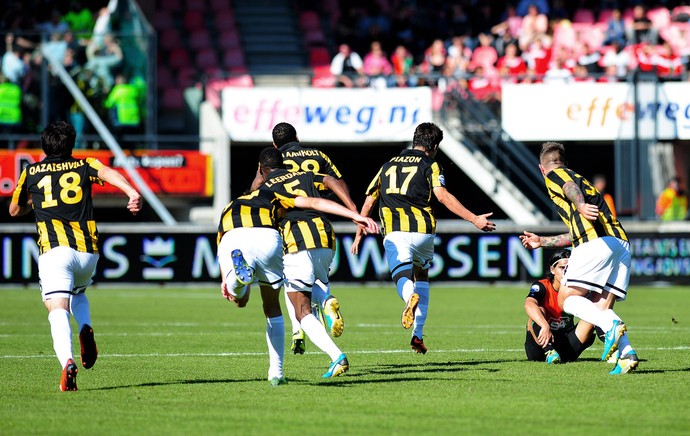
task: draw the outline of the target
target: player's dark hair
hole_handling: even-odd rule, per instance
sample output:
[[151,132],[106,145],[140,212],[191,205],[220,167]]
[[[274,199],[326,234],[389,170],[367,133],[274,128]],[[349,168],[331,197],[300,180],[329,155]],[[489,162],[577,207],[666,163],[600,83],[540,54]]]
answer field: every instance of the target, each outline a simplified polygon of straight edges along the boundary
[[418,124],[413,136],[413,147],[422,147],[427,151],[435,151],[440,143],[443,139],[443,132],[436,124],[429,122]]
[[71,156],[75,144],[76,134],[75,130],[73,126],[63,121],[58,121],[50,124],[41,132],[41,142],[42,148],[47,157],[58,157],[67,158]]
[[263,149],[260,154],[259,159],[259,163],[262,167],[270,169],[275,169],[284,168],[282,153],[274,147],[269,147]]
[[566,249],[562,249],[557,251],[550,257],[549,262],[549,271],[547,274],[547,278],[553,282],[554,278],[554,274],[550,272],[550,268],[554,266],[558,262],[563,259],[568,259],[571,255],[571,250]]
[[539,156],[540,164],[544,165],[556,162],[566,165],[565,154],[565,148],[563,144],[555,142],[545,142],[542,146]]
[[273,129],[272,134],[273,142],[278,148],[288,143],[297,141],[297,133],[295,128],[290,124],[285,122],[281,122],[276,125]]

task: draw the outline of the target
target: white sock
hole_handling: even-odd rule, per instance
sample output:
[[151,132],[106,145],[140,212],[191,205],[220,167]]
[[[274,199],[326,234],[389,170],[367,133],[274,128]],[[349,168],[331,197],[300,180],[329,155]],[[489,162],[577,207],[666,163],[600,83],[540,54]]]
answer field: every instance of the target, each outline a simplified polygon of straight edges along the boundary
[[267,318],[267,324],[266,337],[269,354],[269,365],[268,378],[269,380],[275,377],[279,378],[283,377],[283,365],[285,341],[284,334],[284,322],[282,314],[281,316],[271,318]]
[[324,327],[316,318],[313,314],[309,314],[302,319],[301,324],[302,328],[314,345],[330,356],[331,361],[335,361],[342,353],[326,331]]
[[68,311],[64,309],[55,309],[49,313],[48,318],[50,324],[53,341],[54,350],[62,368],[66,367],[68,359],[73,359],[71,335],[70,316]]
[[583,320],[599,327],[606,333],[613,325],[613,320],[618,318],[612,310],[602,310],[596,306],[593,302],[584,297],[576,295],[573,295],[566,298],[564,302],[563,309],[565,312],[575,316]]
[[291,330],[293,334],[300,330],[300,324],[296,317],[296,312],[294,307],[288,295],[288,291],[289,283],[284,288],[284,292],[285,302],[287,310],[288,316],[290,320],[292,326]]
[[89,301],[85,293],[81,293],[72,296],[70,300],[70,310],[76,321],[78,325],[79,333],[84,325],[91,325],[90,310],[90,306]]
[[419,296],[419,302],[415,314],[413,336],[416,336],[422,340],[423,328],[427,317],[430,295],[430,285],[428,281],[417,281],[415,284],[415,291]]
[[407,303],[407,302],[414,291],[414,282],[406,277],[402,277],[396,282],[396,286],[398,294],[401,299]]
[[318,279],[316,279],[314,285],[312,289],[312,296],[311,298],[313,302],[317,302],[321,308],[323,308],[323,304],[330,295],[330,283],[325,283]]

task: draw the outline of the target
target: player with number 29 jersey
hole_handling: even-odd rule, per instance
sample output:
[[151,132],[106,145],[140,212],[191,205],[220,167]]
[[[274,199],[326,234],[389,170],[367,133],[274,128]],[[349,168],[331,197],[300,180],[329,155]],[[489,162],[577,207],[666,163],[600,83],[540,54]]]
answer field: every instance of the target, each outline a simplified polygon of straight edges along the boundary
[[47,157],[42,161],[28,165],[21,174],[14,192],[12,202],[18,204],[26,204],[30,195],[32,200],[38,233],[38,243],[41,255],[52,248],[60,246],[70,247],[80,252],[98,253],[98,234],[94,218],[91,192],[93,183],[104,184],[98,177],[98,172],[104,165],[95,158],[78,159],[72,158]]

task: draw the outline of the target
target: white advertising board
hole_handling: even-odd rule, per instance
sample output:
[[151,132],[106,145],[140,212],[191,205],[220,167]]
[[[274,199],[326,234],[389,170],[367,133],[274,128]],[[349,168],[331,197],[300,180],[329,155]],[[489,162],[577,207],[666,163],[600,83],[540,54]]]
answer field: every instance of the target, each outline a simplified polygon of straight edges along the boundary
[[415,127],[420,123],[432,120],[431,91],[428,87],[413,88],[375,89],[258,88],[225,88],[222,92],[222,111],[223,123],[232,140],[252,142],[257,141],[271,143],[271,130],[278,122],[287,122],[295,126],[301,142],[386,142],[411,141]]
[[[633,85],[625,83],[577,83],[565,85],[545,84],[505,84],[502,91],[502,124],[505,131],[513,138],[522,141],[609,140],[634,138],[636,130],[640,138],[656,138],[666,140],[690,138],[690,82],[668,82],[656,87],[651,84],[639,84],[636,103]],[[634,104],[639,107],[639,120],[634,124]]]

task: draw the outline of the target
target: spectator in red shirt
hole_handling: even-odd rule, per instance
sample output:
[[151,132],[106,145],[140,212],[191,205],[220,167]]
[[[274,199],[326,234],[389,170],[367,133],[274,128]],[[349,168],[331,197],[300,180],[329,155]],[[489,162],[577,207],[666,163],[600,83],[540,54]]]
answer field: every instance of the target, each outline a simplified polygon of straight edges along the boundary
[[473,96],[478,100],[485,101],[489,101],[497,99],[497,96],[499,92],[495,78],[487,74],[482,66],[477,66],[472,77],[468,81],[468,89]]
[[658,75],[664,77],[681,75],[682,70],[682,62],[680,57],[676,54],[674,52],[671,46],[668,42],[664,42],[655,54],[654,57]]
[[527,70],[527,65],[523,58],[517,55],[517,46],[514,44],[510,44],[506,47],[506,51],[504,56],[498,59],[497,63],[497,67],[500,71],[507,67],[508,74],[515,76],[521,76],[525,74]]
[[538,38],[530,45],[528,50],[522,54],[525,59],[528,67],[534,70],[537,75],[543,75],[548,69],[549,63],[551,56],[551,48],[546,46],[541,38]]

